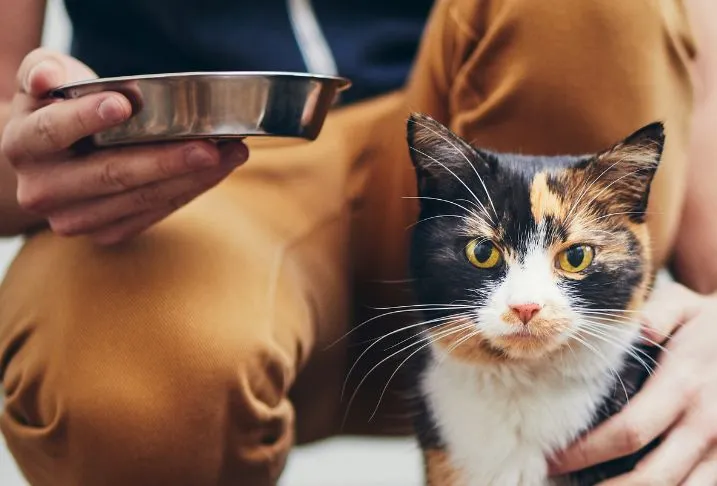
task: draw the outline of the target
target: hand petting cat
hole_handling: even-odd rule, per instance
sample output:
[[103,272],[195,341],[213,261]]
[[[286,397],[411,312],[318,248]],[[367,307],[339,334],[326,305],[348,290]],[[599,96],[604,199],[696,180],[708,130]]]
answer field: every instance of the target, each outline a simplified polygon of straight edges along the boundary
[[661,444],[640,462],[632,472],[604,482],[600,486],[667,485],[701,486],[717,484],[717,355],[714,351],[714,344],[717,340],[717,296],[702,296],[677,283],[670,283],[655,291],[644,310],[646,331],[646,338],[666,346],[659,366],[644,387],[622,411],[586,435],[554,459],[551,474],[557,475],[603,463],[639,451],[657,437],[662,437]]

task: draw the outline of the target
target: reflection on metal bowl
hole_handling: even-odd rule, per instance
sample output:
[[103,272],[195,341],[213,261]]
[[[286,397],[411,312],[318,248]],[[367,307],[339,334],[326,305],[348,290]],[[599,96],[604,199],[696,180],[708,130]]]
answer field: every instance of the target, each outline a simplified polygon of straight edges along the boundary
[[94,145],[101,147],[152,142],[161,142],[188,139],[241,139],[254,136],[290,137],[314,140],[319,134],[329,110],[340,92],[350,87],[350,82],[345,78],[294,73],[248,72],[208,72],[152,75],[97,79],[62,86],[52,91],[50,95],[56,98],[70,99],[105,91],[115,91],[127,96],[133,108],[133,116],[124,123],[93,136]]

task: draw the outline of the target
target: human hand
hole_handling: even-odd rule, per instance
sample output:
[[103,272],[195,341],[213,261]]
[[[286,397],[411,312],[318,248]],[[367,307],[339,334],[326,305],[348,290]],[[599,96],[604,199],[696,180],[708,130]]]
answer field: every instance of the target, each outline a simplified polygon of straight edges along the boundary
[[717,352],[717,297],[699,295],[676,283],[669,283],[655,292],[644,309],[647,339],[663,343],[678,326],[682,328],[669,340],[660,362],[660,366],[642,389],[621,412],[593,430],[555,458],[551,468],[551,475],[558,475],[603,463],[638,451],[658,437],[662,438],[660,445],[640,462],[632,472],[602,483],[602,486],[672,485],[705,486],[717,484]]
[[212,143],[200,141],[106,149],[80,154],[72,148],[80,140],[126,121],[133,114],[128,98],[116,92],[104,92],[69,100],[50,100],[45,95],[52,89],[62,84],[97,77],[89,68],[75,59],[42,49],[29,53],[22,63],[17,76],[18,89],[13,99],[11,117],[0,139],[0,152],[8,159],[16,174],[18,186],[17,195],[19,206],[25,210],[45,217],[54,232],[61,235],[88,235],[99,243],[112,244],[129,238],[143,231],[218,183],[248,159],[248,148],[238,142],[229,143],[219,148]]

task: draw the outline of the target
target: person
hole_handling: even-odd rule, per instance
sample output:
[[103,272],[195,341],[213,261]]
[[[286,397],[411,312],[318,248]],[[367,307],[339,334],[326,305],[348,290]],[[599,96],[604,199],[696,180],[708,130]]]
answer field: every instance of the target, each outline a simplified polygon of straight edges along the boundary
[[[380,281],[405,279],[408,226],[415,216],[414,181],[405,144],[405,119],[410,110],[429,114],[476,144],[493,149],[540,153],[584,153],[601,149],[650,121],[665,120],[668,133],[664,159],[651,195],[649,220],[658,265],[671,267],[678,281],[649,302],[645,315],[655,337],[677,330],[657,373],[624,411],[576,443],[554,460],[555,474],[625,455],[661,435],[665,441],[632,473],[610,484],[706,485],[717,482],[717,357],[712,351],[717,338],[717,275],[714,182],[717,40],[711,21],[717,9],[710,0],[618,1],[448,0],[437,1],[287,2],[152,1],[66,0],[74,26],[73,57],[39,49],[44,1],[0,0],[0,128],[0,231],[6,235],[24,234],[27,240],[0,288],[0,373],[6,397],[0,428],[24,475],[32,485],[275,484],[292,445],[339,433],[342,414],[341,386],[353,356],[344,336],[362,317],[362,309],[380,302],[406,304],[406,293]],[[330,115],[318,140],[308,144],[261,139],[219,147],[204,141],[76,152],[74,142],[126,120],[132,114],[127,100],[115,92],[100,93],[77,100],[48,101],[44,94],[57,85],[92,77],[156,72],[259,69],[337,73],[353,79],[354,87]],[[389,428],[355,429],[378,434]]]

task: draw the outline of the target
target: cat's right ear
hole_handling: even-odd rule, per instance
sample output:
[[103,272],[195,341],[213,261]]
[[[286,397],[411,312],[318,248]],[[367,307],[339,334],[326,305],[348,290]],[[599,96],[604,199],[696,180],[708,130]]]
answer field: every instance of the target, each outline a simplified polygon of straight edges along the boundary
[[438,121],[426,115],[415,113],[409,117],[407,124],[407,139],[412,161],[416,172],[420,188],[425,188],[432,182],[439,182],[443,180],[454,180],[463,176],[486,168],[486,163],[480,155],[464,140]]

